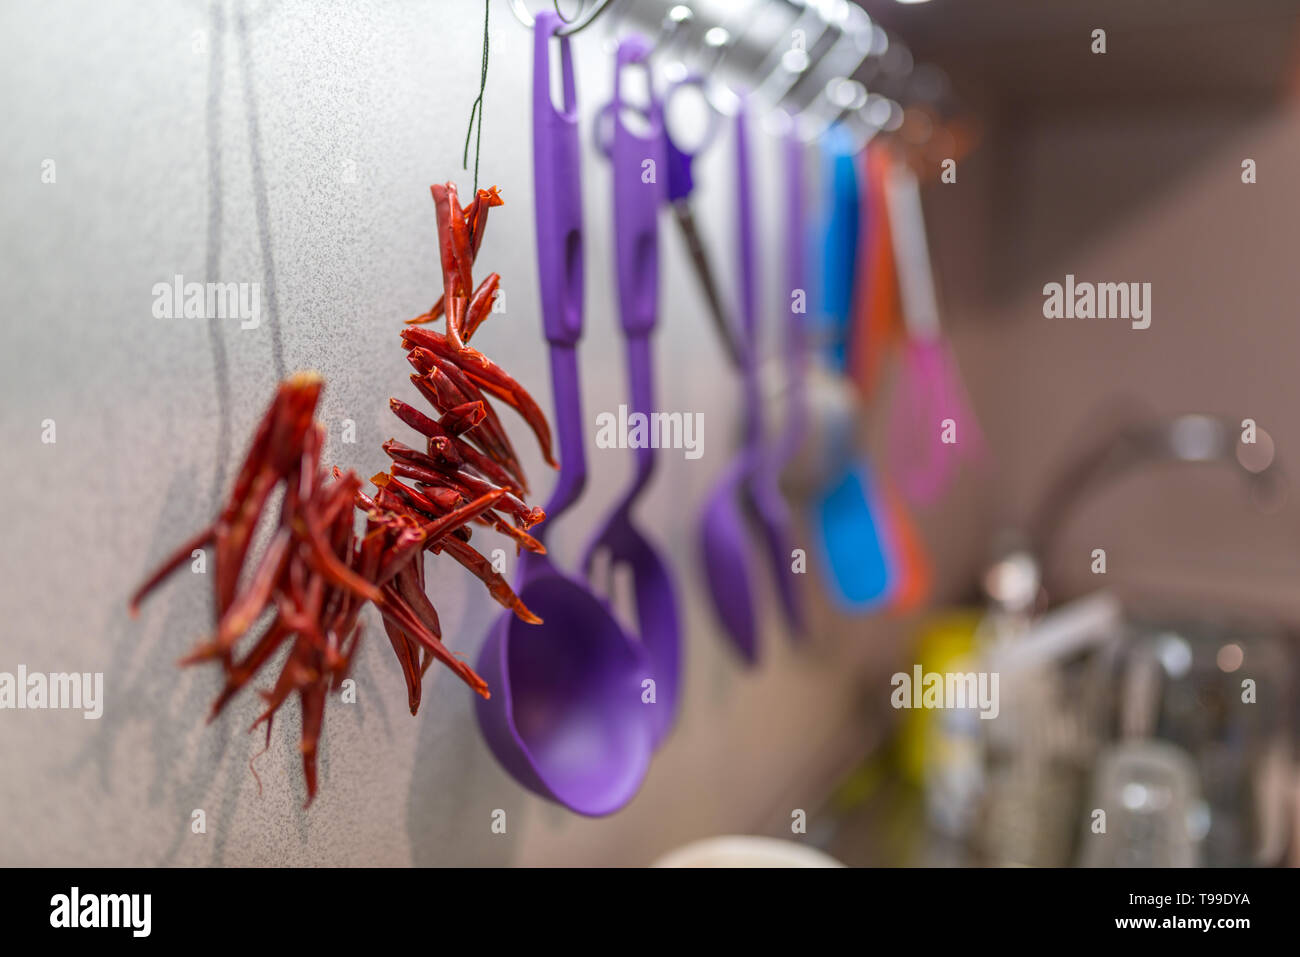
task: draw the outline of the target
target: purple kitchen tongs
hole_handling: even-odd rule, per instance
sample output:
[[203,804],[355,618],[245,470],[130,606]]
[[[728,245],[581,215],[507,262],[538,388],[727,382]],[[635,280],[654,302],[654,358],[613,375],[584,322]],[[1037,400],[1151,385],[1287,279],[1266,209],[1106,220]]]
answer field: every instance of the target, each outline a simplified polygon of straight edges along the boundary
[[[613,167],[614,201],[614,236],[620,319],[624,338],[630,394],[630,413],[649,417],[654,411],[654,381],[651,336],[657,323],[659,267],[658,244],[658,208],[663,194],[656,175],[646,182],[643,173],[649,161],[655,170],[663,167],[664,146],[662,109],[651,88],[649,108],[645,114],[651,129],[644,137],[633,132],[623,120],[626,67],[647,68],[650,44],[635,34],[619,41],[615,65],[614,94],[609,110],[614,128],[609,153]],[[674,586],[666,563],[632,521],[631,511],[654,473],[656,450],[645,444],[635,449],[636,465],[633,481],[589,545],[583,563],[590,581],[597,555],[608,555],[609,570],[621,565],[631,568],[638,636],[648,658],[654,694],[641,696],[651,714],[655,744],[659,743],[670,729],[677,709],[681,664],[681,633]]]
[[[516,593],[544,623],[530,626],[508,612],[496,622],[480,651],[477,669],[490,686],[491,699],[475,698],[479,724],[494,755],[517,782],[586,816],[618,811],[635,794],[645,776],[652,748],[652,709],[642,705],[642,683],[650,669],[641,647],[630,639],[604,603],[581,582],[562,574],[547,556],[524,551],[520,558]],[[576,91],[570,41],[559,37],[564,106],[557,111],[550,96],[550,40],[563,23],[555,13],[543,12],[536,16],[533,89],[534,191],[543,326],[548,341],[561,470],[536,538],[542,539],[582,492],[586,478],[577,350],[583,327],[583,259],[580,160]]]

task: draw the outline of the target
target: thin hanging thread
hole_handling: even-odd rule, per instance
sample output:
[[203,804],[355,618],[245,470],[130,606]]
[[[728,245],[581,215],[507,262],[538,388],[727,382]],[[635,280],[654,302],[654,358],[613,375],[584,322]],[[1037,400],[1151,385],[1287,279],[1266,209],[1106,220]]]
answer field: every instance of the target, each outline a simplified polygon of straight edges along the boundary
[[[471,136],[474,135],[475,142],[474,189],[477,193],[479,178],[479,161],[481,150],[481,143],[483,104],[489,65],[489,34],[490,0],[485,0],[485,11],[482,52],[480,88],[478,96],[472,106],[463,153],[462,162],[463,169],[468,169],[468,153]],[[477,133],[475,136],[475,121],[477,117]]]

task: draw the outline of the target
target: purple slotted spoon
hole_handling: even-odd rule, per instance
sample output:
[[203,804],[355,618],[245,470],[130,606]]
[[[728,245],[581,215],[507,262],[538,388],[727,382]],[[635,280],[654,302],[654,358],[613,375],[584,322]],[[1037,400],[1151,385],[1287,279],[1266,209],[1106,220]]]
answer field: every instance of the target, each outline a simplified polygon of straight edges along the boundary
[[[476,714],[490,749],[509,773],[524,786],[579,813],[593,817],[614,812],[631,800],[645,777],[651,752],[651,710],[641,705],[641,681],[649,669],[640,646],[631,641],[607,607],[584,584],[561,573],[547,556],[528,552],[521,555],[516,592],[544,622],[529,626],[507,613],[489,631],[476,666],[493,693],[490,699],[476,698]],[[550,97],[550,39],[563,24],[556,14],[545,11],[536,15],[533,88],[534,184],[542,311],[550,359],[561,468],[538,539],[546,536],[556,520],[581,494],[586,478],[577,353],[583,322],[583,270],[580,167],[575,84],[569,39],[559,38],[565,109],[557,111]]]
[[[657,323],[658,289],[658,207],[662,198],[656,181],[642,182],[643,162],[651,160],[661,168],[663,156],[663,117],[652,88],[645,118],[651,126],[646,137],[635,134],[623,121],[623,68],[637,64],[645,69],[651,48],[641,36],[630,36],[620,40],[616,60],[612,113],[613,135],[609,153],[613,165],[615,250],[621,325],[625,341],[632,414],[651,415],[654,409],[651,336]],[[631,570],[639,639],[648,659],[654,694],[650,711],[654,745],[659,745],[671,727],[677,710],[681,662],[681,633],[674,587],[667,566],[648,539],[635,526],[630,512],[654,473],[656,451],[644,445],[635,449],[636,467],[633,482],[589,544],[582,564],[590,581],[597,555],[607,555],[610,570],[622,564]]]

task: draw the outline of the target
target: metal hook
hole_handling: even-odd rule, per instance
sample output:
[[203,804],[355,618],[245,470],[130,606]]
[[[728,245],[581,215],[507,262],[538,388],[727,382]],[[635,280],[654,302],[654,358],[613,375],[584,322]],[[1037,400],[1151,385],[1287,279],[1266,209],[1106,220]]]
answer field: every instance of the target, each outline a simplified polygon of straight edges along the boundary
[[[738,98],[734,92],[711,77],[725,58],[729,50],[735,46],[738,37],[725,27],[715,26],[706,31],[703,37],[704,58],[698,69],[694,69],[684,61],[668,65],[664,71],[672,86],[691,85],[697,87],[711,111],[720,115],[733,115]],[[670,16],[676,12],[680,19],[673,27],[675,33],[693,20],[693,14],[685,4],[679,4],[670,10]],[[721,89],[731,97],[729,102],[723,103],[717,95]]]
[[[752,25],[755,18],[751,14],[755,5],[751,3],[733,11],[724,23],[707,29],[702,36],[703,60],[696,69],[683,62],[678,70],[670,70],[669,79],[679,81],[688,75],[707,77],[711,82],[698,84],[710,108],[716,113],[727,117],[735,114],[742,96],[726,85],[711,78]],[[671,7],[667,20],[676,19],[673,28],[677,31],[695,18],[690,6],[682,2]],[[725,99],[718,94],[725,93]]]
[[[583,30],[596,20],[615,0],[596,0],[595,4],[589,13],[583,19],[582,17],[556,31],[554,36],[561,37],[570,37]],[[510,0],[511,9],[517,20],[527,28],[532,29],[535,24],[535,19],[528,10],[523,0]],[[586,7],[586,0],[582,0],[582,5]]]
[[880,132],[897,130],[904,123],[903,107],[891,96],[881,95],[853,77],[870,63],[872,76],[883,76],[902,81],[912,72],[913,61],[910,53],[902,43],[894,43],[887,32],[856,7],[847,10],[835,6],[835,0],[815,0],[837,18],[832,28],[841,35],[834,41],[835,51],[824,56],[825,63],[836,67],[836,71],[807,103],[795,112],[792,118],[797,136],[808,142],[818,139],[836,124],[851,124],[857,127],[856,146],[861,150]]
[[[690,151],[694,155],[706,149],[719,133],[721,113],[709,92],[709,81],[704,75],[692,71],[684,61],[665,63],[664,74],[668,84],[661,105],[666,126],[671,102],[681,89],[692,86],[699,92],[710,115],[705,133]],[[662,21],[658,37],[652,45],[650,56],[651,62],[664,55],[686,37],[686,29],[694,20],[694,12],[686,3],[679,3],[670,8]]]
[[661,22],[658,36],[652,41],[650,55],[652,59],[675,44],[679,37],[684,36],[684,28],[693,22],[695,14],[691,8],[685,3],[678,3],[669,9]]
[[[787,29],[790,34],[803,34],[800,46],[792,46],[786,50],[774,49],[757,71],[762,78],[754,91],[757,98],[778,108],[806,74],[816,68],[833,45],[823,46],[821,40],[833,28],[816,3],[808,0],[780,0],[786,5],[800,11]],[[819,56],[812,56],[819,46],[823,48]]]

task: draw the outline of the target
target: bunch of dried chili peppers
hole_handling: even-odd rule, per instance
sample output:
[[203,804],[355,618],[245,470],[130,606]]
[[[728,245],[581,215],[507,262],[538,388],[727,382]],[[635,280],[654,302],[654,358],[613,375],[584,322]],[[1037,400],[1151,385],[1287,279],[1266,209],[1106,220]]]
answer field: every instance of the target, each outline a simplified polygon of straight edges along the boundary
[[[424,328],[407,328],[401,337],[415,371],[410,380],[439,416],[435,419],[395,397],[389,404],[400,420],[426,438],[421,450],[390,439],[383,448],[392,460],[391,471],[374,476],[374,497],[364,494],[356,474],[335,468],[330,482],[320,462],[325,429],[313,419],[323,382],[317,374],[299,373],[280,385],[254,437],[228,499],[215,521],[181,546],[131,597],[131,610],[200,548],[215,548],[215,633],[181,662],[219,661],[226,681],[212,708],[212,718],[286,645],[289,651],[272,689],[261,693],[267,706],[254,725],[267,724],[268,743],[273,717],[292,692],[298,694],[302,710],[301,748],[309,803],[317,791],[316,757],[327,691],[337,690],[348,673],[361,634],[359,615],[366,601],[375,604],[403,671],[412,715],[418,711],[424,674],[436,658],[485,698],[490,693],[485,682],[443,644],[438,615],[425,590],[423,552],[450,555],[484,582],[493,598],[528,622],[538,622],[488,560],[470,544],[472,523],[492,528],[528,550],[545,551],[527,530],[545,518],[543,510],[526,505],[527,480],[489,395],[517,409],[536,435],[547,463],[555,466],[549,428],[540,409],[520,384],[467,343],[491,310],[500,278],[494,272],[475,288],[471,275],[490,208],[502,203],[496,188],[478,191],[473,202],[462,210],[453,184],[433,185],[445,294],[430,311],[408,322],[416,325],[447,316],[446,336]],[[271,539],[254,563],[248,559],[254,535],[277,487],[283,494]],[[269,622],[248,649],[239,654],[236,645],[270,611]],[[364,513],[364,533],[356,534],[355,509]]]

